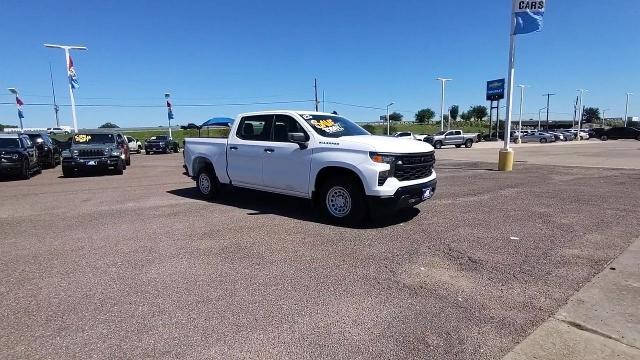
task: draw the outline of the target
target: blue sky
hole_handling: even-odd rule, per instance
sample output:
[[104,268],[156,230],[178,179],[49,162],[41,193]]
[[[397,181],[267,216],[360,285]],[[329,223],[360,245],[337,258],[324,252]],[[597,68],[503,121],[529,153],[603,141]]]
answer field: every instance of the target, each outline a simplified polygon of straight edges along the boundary
[[[4,0],[0,6],[0,29],[3,53],[0,71],[0,102],[14,101],[5,88],[18,87],[26,104],[51,102],[48,63],[52,63],[59,104],[69,104],[63,51],[43,48],[43,42],[85,45],[90,50],[73,55],[81,87],[76,94],[78,104],[158,105],[144,108],[116,107],[78,107],[79,127],[94,127],[109,120],[123,126],[153,126],[166,124],[163,92],[172,92],[176,123],[200,123],[213,116],[233,116],[240,112],[279,108],[312,109],[313,102],[265,105],[182,107],[191,104],[218,104],[304,100],[313,99],[313,78],[317,77],[320,90],[324,90],[327,101],[382,107],[391,101],[410,120],[416,110],[426,107],[439,111],[440,92],[437,75],[455,79],[447,85],[447,104],[459,104],[464,111],[472,104],[484,104],[485,81],[507,76],[509,14],[511,0],[473,1],[244,1],[150,1],[44,0],[35,5],[15,0]],[[545,105],[544,92],[554,92],[551,117],[570,119],[577,88],[590,89],[584,104],[608,109],[607,116],[623,116],[626,91],[638,93],[631,101],[631,115],[640,115],[640,29],[640,2],[636,0],[597,1],[593,0],[553,0],[548,3],[544,31],[517,37],[516,82],[531,85],[525,97],[525,111],[530,118]],[[52,126],[54,119],[51,107],[25,106],[25,127]],[[375,120],[384,111],[325,103],[325,111],[335,110],[357,121]],[[0,105],[0,123],[17,123],[14,105]],[[63,124],[71,124],[69,108],[63,106],[60,114]]]

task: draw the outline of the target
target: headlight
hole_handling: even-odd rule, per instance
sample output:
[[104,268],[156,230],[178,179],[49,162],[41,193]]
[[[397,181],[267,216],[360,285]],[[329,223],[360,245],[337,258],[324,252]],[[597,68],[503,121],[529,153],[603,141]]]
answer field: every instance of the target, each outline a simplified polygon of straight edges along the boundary
[[370,158],[371,158],[373,162],[379,163],[392,164],[394,163],[396,159],[394,156],[381,154],[380,154],[372,152],[370,154]]
[[78,156],[79,154],[78,150],[73,150],[73,156]]
[[11,157],[13,160],[17,160],[19,157],[19,155],[17,154],[12,154]]
[[159,145],[161,146],[165,146],[165,142],[160,142]]
[[113,150],[111,154],[113,155],[111,156],[121,156],[121,154],[122,154],[120,150]]
[[61,154],[62,157],[71,157],[71,152],[68,150],[63,150]]

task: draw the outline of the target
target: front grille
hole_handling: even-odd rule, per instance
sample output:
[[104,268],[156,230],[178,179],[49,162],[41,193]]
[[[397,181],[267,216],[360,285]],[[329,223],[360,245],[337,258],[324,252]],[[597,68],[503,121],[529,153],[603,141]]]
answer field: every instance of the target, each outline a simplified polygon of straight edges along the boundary
[[435,155],[434,151],[429,153],[425,153],[406,155],[398,156],[394,168],[394,177],[400,181],[407,181],[421,179],[429,177],[432,173],[435,162]]
[[89,158],[89,157],[93,158],[94,157],[102,157],[105,155],[104,150],[98,149],[80,149],[82,150],[78,150],[78,157],[82,158],[85,157]]

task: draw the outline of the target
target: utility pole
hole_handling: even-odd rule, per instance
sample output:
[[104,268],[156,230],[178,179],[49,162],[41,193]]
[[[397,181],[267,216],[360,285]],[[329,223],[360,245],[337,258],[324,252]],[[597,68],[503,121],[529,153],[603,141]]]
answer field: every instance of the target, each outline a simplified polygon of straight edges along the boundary
[[317,112],[319,111],[318,106],[319,105],[318,98],[317,83],[317,79],[314,79],[314,84],[315,102],[315,111]]
[[53,106],[55,115],[56,123],[56,127],[60,127],[58,112],[59,112],[59,108],[56,102],[56,97],[54,83],[52,75],[52,71],[51,62],[49,62],[50,77],[52,90],[53,100]]
[[608,108],[607,109],[603,109],[602,112],[602,125],[604,128],[605,124],[605,115],[606,111],[612,110]]
[[67,74],[69,78],[69,89],[72,111],[73,122],[74,128],[74,132],[78,131],[74,93],[74,88],[77,87],[77,81],[74,85],[75,77],[75,73],[71,65],[70,50],[87,50],[87,48],[83,46],[70,46],[64,45],[44,44],[45,47],[54,48],[59,48],[64,50],[65,54],[67,70]]
[[394,102],[392,102],[386,106],[387,118],[387,136],[391,135],[390,134],[390,120],[389,109],[393,104],[394,106]]
[[521,142],[522,132],[522,117],[523,111],[524,95],[524,91],[526,87],[529,87],[529,85],[517,85],[521,90],[520,98],[519,117],[518,139],[517,140],[519,144]]
[[322,111],[325,112],[325,92],[323,88],[322,93]]
[[550,103],[550,96],[552,96],[557,95],[554,93],[548,93],[542,95],[547,97],[546,116],[546,129],[548,132],[549,128],[549,121]]

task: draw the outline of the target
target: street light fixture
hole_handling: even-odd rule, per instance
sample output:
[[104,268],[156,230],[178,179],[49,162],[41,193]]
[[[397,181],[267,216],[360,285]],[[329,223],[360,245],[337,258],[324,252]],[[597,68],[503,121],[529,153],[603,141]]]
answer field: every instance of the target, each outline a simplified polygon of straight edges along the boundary
[[624,124],[625,128],[627,126],[628,116],[629,99],[631,95],[633,95],[634,94],[629,92],[627,93],[626,94],[626,100],[625,111]]
[[386,106],[387,120],[387,136],[391,135],[390,134],[390,121],[389,110],[390,106],[394,105],[396,103],[392,102]]
[[524,93],[524,89],[527,87],[531,87],[528,85],[517,85],[521,90],[520,102],[519,115],[519,127],[518,131],[519,135],[517,140],[519,144],[521,142],[522,132],[522,117],[523,111]]
[[[66,63],[67,75],[72,75],[69,73],[70,57],[70,50],[87,50],[87,48],[83,46],[72,46],[64,45],[48,44],[44,44],[45,47],[52,48],[56,48],[63,49],[65,52]],[[70,78],[69,83],[69,90],[71,102],[74,131],[76,132],[78,131],[77,118],[76,116],[75,101],[73,90],[73,86]]]
[[579,106],[578,110],[579,114],[578,119],[578,125],[577,140],[580,141],[581,139],[580,133],[582,120],[583,120],[583,96],[585,92],[589,91],[585,89],[578,89],[576,90],[579,94]]
[[445,98],[445,84],[447,81],[451,81],[454,79],[442,78],[437,78],[435,79],[441,82],[441,131],[445,130],[444,129],[444,110],[445,104],[444,106]]
[[[555,93],[548,93],[542,95],[547,97],[547,102],[546,111],[547,109],[546,118],[546,129],[548,132],[549,128],[549,121],[550,103],[550,97],[556,95]],[[539,128],[538,130],[540,130]],[[539,127],[540,129],[540,126]]]
[[539,109],[539,117],[538,126],[537,130],[540,131],[541,125],[541,113],[542,111],[547,109],[547,107],[542,107],[544,108]]

